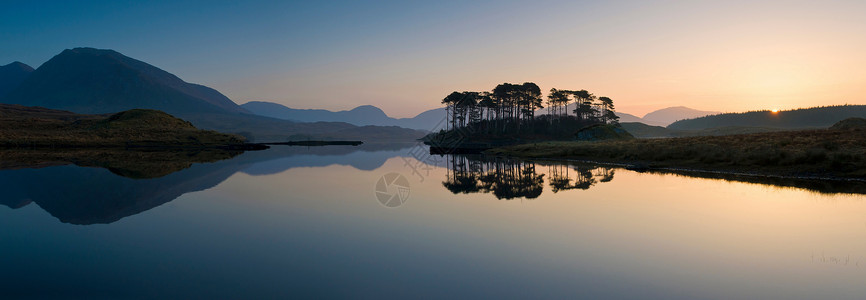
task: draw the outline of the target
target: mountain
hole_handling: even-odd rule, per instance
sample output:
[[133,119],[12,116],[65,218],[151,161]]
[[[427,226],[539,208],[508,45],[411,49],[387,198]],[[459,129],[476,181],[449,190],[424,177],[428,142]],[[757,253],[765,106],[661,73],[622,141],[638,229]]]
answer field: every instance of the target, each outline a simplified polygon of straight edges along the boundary
[[440,108],[426,111],[412,118],[392,118],[377,107],[369,105],[359,106],[351,110],[339,111],[332,111],[320,109],[293,109],[277,103],[258,101],[251,101],[240,106],[257,115],[299,122],[344,122],[359,126],[375,125],[380,126],[395,126],[413,129],[430,131],[445,118],[445,108]]
[[28,65],[27,65],[17,61],[0,67],[0,99],[3,99],[4,96],[17,87],[35,70]]
[[[301,134],[317,139],[332,135],[343,135],[337,133],[357,126],[342,122],[299,123],[252,114],[216,90],[205,86],[189,83],[168,72],[146,63],[123,55],[115,51],[89,48],[66,49],[36,69],[2,99],[2,103],[44,107],[86,114],[104,114],[139,108],[159,110],[191,122],[197,128],[240,134],[256,142],[284,141],[291,136]],[[409,137],[420,138],[425,133],[409,129],[381,129],[392,131],[392,137],[405,138]],[[380,137],[378,130],[357,130],[351,139],[370,140],[362,134],[369,132]],[[370,113],[371,109],[361,109],[365,113]]]
[[641,118],[631,114],[619,112],[615,112],[615,114],[619,117],[619,121],[620,123],[633,122],[643,122],[645,121]]
[[393,125],[394,119],[390,118],[379,108],[370,105],[360,106],[348,111],[339,111],[335,112],[321,109],[293,109],[277,103],[258,101],[252,101],[241,105],[241,107],[255,114],[280,119],[290,120],[298,122],[344,122],[359,126],[370,125]]
[[671,107],[658,110],[648,113],[641,118],[648,122],[655,123],[652,125],[657,125],[666,126],[676,121],[712,115],[721,113],[722,112],[708,111],[703,111],[681,106]]
[[176,76],[151,65],[125,56],[115,51],[89,48],[66,49],[52,58],[30,74],[25,81],[4,98],[5,103],[52,108],[92,114],[112,113],[137,108],[157,109],[172,114],[180,114],[198,112],[223,113],[242,113],[246,111],[217,91],[204,86],[185,82]]
[[817,107],[775,112],[769,111],[756,111],[740,113],[727,113],[674,122],[667,127],[671,129],[693,130],[731,126],[760,127],[787,129],[826,128],[844,119],[855,117],[866,117],[866,105],[842,105],[838,106]]
[[446,109],[444,108],[439,108],[428,110],[419,114],[412,118],[408,118],[398,119],[399,123],[398,126],[408,128],[431,131],[444,127],[447,115]]

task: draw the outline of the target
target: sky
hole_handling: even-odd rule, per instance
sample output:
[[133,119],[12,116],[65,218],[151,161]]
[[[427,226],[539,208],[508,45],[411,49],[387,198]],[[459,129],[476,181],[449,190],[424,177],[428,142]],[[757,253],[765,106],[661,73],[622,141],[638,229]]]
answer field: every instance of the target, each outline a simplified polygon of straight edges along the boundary
[[596,95],[612,97],[618,111],[640,116],[657,109],[681,105],[703,110],[730,112],[866,103],[866,1],[374,1],[168,1],[3,1],[0,10],[0,65],[19,60],[36,68],[64,49],[79,47],[109,48],[161,68],[189,82],[212,86],[240,104],[250,101],[271,101],[295,108],[349,109],[362,105],[376,105],[393,117],[411,117],[427,109],[441,107],[440,100],[453,91],[486,91],[501,83],[535,82],[543,89],[585,89]]

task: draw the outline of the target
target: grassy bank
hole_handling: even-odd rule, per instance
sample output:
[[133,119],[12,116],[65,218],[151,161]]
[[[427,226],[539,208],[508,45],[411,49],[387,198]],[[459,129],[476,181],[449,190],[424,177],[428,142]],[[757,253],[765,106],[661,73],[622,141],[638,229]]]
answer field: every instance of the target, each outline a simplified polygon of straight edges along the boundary
[[216,148],[243,149],[245,145],[243,137],[211,131],[197,129],[190,123],[160,111],[136,109],[109,115],[85,115],[50,109],[2,104],[0,108],[0,147],[5,148]]
[[530,158],[573,159],[632,164],[654,168],[681,168],[769,175],[817,177],[866,178],[866,130],[808,130],[721,136],[713,136],[655,139],[640,139],[617,141],[583,142],[548,142],[520,145],[487,150],[485,154]]

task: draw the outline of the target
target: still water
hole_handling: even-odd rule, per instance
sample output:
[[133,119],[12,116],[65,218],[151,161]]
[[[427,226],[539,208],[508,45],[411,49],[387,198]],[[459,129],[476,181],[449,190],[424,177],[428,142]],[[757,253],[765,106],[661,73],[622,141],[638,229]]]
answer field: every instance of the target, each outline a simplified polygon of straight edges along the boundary
[[357,147],[298,148],[284,147],[240,154],[230,159],[190,165],[168,174],[133,176],[117,168],[64,165],[0,170],[0,298],[285,298],[291,296],[318,297],[423,297],[721,299],[863,299],[866,294],[866,198],[862,194],[803,188],[666,174],[640,173],[611,167],[456,156],[422,156],[413,145],[368,145]]

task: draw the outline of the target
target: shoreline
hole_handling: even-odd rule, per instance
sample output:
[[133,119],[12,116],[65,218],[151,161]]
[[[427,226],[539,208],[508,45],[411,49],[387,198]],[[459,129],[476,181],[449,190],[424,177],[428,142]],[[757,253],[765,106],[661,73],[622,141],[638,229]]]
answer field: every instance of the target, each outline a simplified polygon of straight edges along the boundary
[[743,176],[805,180],[825,180],[859,182],[866,182],[866,130],[807,130],[723,136],[688,137],[661,139],[636,139],[612,141],[608,140],[592,142],[580,141],[557,142],[552,141],[495,148],[482,152],[486,155],[504,156],[532,160],[566,161],[604,163],[638,171],[662,171],[686,173],[722,174],[730,176]]
[[839,177],[837,176],[814,176],[788,175],[754,172],[747,172],[717,169],[708,169],[677,167],[653,167],[637,161],[629,162],[615,162],[573,158],[556,158],[544,157],[532,158],[517,156],[490,154],[485,153],[486,156],[503,157],[543,163],[548,162],[560,163],[565,162],[590,164],[616,167],[640,173],[661,173],[683,175],[694,174],[717,175],[721,175],[770,179],[795,180],[828,181],[855,183],[866,183],[866,178]]

